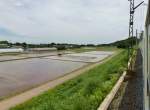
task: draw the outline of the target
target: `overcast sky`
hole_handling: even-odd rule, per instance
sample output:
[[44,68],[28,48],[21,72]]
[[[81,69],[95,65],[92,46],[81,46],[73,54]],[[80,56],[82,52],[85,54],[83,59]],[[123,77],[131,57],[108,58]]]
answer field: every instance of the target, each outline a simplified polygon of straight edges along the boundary
[[[54,42],[61,43],[105,43],[112,42],[116,40],[127,38],[128,34],[129,9],[129,4],[128,0],[0,0],[0,40],[8,40],[12,42],[17,42],[42,43]],[[135,27],[140,30],[142,27],[144,19],[143,20],[146,10],[146,6],[141,6],[136,13],[137,18]],[[143,0],[135,0],[139,2]]]

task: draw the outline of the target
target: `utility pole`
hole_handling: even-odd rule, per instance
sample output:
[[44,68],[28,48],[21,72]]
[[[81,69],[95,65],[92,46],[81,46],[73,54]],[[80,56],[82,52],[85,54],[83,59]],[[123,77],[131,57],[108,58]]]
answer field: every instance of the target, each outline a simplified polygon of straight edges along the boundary
[[[128,0],[130,3],[130,13],[129,26],[129,40],[131,40],[131,44],[128,45],[128,58],[130,58],[130,48],[133,48],[134,43],[133,45],[133,39],[132,39],[134,36],[134,15],[135,11],[138,7],[144,3],[144,1],[143,1],[137,5],[135,7],[135,2],[134,4],[135,0]],[[131,67],[131,69],[132,69],[132,68]]]
[[[133,28],[134,24],[134,10],[135,12],[134,7],[134,0],[129,0],[130,2],[130,14],[129,27],[129,38],[133,37],[134,31],[133,33],[134,29],[133,31],[134,27]],[[133,44],[129,45],[132,46],[132,45]]]
[[[130,3],[130,13],[129,26],[129,38],[135,37],[134,36],[134,15],[135,11],[138,7],[144,3],[144,1],[143,1],[136,6],[135,7],[134,1],[136,0],[128,0]],[[132,49],[133,45],[133,41],[129,46],[129,49],[131,47]]]
[[129,27],[129,37],[133,37],[134,35],[134,31],[133,33],[134,29],[134,13],[137,8],[145,2],[143,1],[136,6],[134,6],[134,0],[129,0],[130,2],[130,14]]
[[138,30],[136,28],[136,49],[138,46]]

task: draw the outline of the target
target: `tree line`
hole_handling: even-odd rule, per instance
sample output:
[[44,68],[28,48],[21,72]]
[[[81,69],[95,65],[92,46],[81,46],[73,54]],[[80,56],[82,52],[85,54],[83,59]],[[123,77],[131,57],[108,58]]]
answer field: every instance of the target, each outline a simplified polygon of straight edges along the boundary
[[97,44],[99,45],[91,44],[76,44],[60,43],[52,43],[54,42],[45,44],[44,43],[42,44],[29,44],[25,42],[21,43],[19,42],[13,43],[6,41],[0,41],[0,48],[8,48],[17,47],[21,47],[25,49],[30,48],[52,48],[54,47],[58,49],[58,50],[62,50],[75,48],[88,47],[94,47],[109,46],[116,46],[118,48],[128,48],[130,46],[132,45],[130,44],[135,45],[137,40],[138,41],[139,41],[136,37],[133,37],[129,38],[122,40],[106,44]]

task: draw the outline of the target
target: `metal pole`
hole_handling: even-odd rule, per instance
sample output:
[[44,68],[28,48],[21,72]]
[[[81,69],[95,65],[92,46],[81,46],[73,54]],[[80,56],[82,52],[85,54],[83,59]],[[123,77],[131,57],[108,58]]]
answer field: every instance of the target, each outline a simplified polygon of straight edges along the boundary
[[134,0],[129,0],[130,2],[130,13],[129,26],[129,40],[131,40],[131,44],[130,42],[128,46],[128,50],[129,54],[128,52],[128,56],[130,59],[130,48],[134,47],[133,46],[133,43],[132,38],[134,33],[133,30],[134,26],[133,28],[134,24]]
[[[134,15],[135,9],[136,9],[145,2],[143,1],[139,4],[136,6],[134,6],[134,0],[127,0],[130,1],[130,13],[129,26],[129,40],[131,40],[131,43],[128,44],[128,59],[130,59],[131,52],[130,48],[133,48],[133,44],[134,40],[133,42],[134,39],[132,39],[134,35],[134,30],[133,32],[134,28]],[[132,71],[132,66],[131,69]]]
[[138,30],[136,28],[136,49],[138,46]]

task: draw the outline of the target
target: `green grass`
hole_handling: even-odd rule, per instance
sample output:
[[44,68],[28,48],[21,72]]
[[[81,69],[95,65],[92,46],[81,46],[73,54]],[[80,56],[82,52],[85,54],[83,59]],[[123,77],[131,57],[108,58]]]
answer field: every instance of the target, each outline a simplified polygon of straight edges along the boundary
[[3,52],[5,53],[0,53],[0,56],[11,55],[9,56],[14,55],[19,55],[23,53],[19,52]]
[[111,59],[100,65],[92,69],[77,77],[62,84],[51,90],[47,91],[40,95],[36,97],[35,97],[28,101],[13,108],[10,109],[13,110],[96,110],[99,105],[110,91],[124,70],[126,69],[128,60],[127,57],[127,52],[128,51],[124,50],[122,52],[115,56]]
[[85,47],[73,49],[67,49],[70,51],[77,52],[78,53],[82,52],[95,51],[109,51],[120,50],[118,48],[111,46],[102,46],[100,47]]

